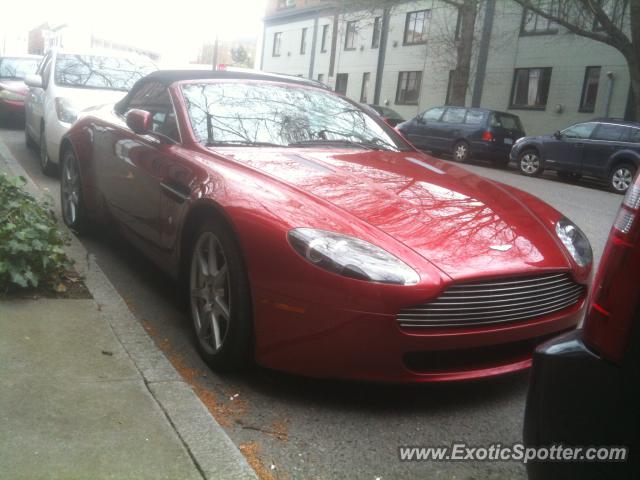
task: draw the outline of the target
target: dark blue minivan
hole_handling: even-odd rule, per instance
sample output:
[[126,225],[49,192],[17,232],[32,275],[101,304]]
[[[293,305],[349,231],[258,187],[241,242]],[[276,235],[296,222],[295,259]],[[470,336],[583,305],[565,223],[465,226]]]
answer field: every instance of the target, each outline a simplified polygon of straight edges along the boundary
[[526,136],[518,115],[480,108],[448,107],[437,107],[429,109],[410,120],[399,124],[396,128],[406,136],[416,147],[429,150],[435,153],[444,152],[451,153],[455,161],[466,162],[472,157],[489,159],[498,166],[506,166],[509,162],[509,154],[512,146],[517,139]]

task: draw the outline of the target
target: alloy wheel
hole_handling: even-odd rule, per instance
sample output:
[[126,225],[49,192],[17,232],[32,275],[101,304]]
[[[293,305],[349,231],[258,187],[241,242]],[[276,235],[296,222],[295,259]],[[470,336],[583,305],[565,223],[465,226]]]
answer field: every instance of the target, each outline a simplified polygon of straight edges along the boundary
[[223,347],[229,330],[231,318],[231,299],[230,282],[227,258],[221,243],[213,233],[205,232],[200,235],[195,245],[192,256],[189,288],[190,286],[191,312],[197,337],[203,349],[210,354],[217,354]]
[[521,158],[520,163],[520,168],[525,174],[532,175],[536,174],[540,168],[540,161],[538,155],[532,152],[529,152],[524,154]]
[[80,178],[78,172],[76,163],[73,154],[67,153],[64,164],[61,181],[62,205],[63,215],[67,225],[72,226],[77,222],[80,199]]
[[619,192],[624,192],[628,189],[631,184],[633,180],[633,173],[629,167],[623,166],[616,169],[612,174],[611,180],[611,184],[614,189]]
[[454,152],[454,156],[455,160],[462,162],[462,161],[467,160],[466,159],[468,155],[468,148],[464,143],[460,143],[455,146]]

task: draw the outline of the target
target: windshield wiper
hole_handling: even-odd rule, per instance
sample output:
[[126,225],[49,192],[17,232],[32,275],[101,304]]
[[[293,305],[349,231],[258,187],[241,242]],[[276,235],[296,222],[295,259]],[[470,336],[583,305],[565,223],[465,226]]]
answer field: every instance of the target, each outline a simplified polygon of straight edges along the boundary
[[373,141],[368,142],[366,141],[359,142],[347,140],[319,140],[315,139],[313,140],[308,140],[295,142],[288,145],[290,147],[320,146],[344,146],[361,148],[369,150],[390,150],[382,145]]
[[237,145],[244,146],[267,147],[286,147],[286,145],[277,144],[275,143],[255,141],[239,140],[229,140],[227,141],[210,141],[205,144],[207,147],[220,146],[230,146]]

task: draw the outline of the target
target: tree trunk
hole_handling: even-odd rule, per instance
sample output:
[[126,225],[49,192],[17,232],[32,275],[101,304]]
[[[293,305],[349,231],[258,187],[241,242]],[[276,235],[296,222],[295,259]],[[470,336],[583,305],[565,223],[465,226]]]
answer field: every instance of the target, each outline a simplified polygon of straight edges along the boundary
[[449,104],[460,106],[464,106],[466,102],[466,97],[470,76],[472,54],[475,25],[477,13],[477,0],[464,0],[462,4],[458,6],[458,12],[460,25],[459,32],[459,38],[456,39],[456,66],[452,75],[449,98]]

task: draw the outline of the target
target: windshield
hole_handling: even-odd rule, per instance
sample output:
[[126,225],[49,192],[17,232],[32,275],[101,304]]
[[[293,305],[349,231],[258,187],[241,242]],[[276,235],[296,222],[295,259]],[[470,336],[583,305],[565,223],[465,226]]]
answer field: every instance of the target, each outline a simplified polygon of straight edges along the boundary
[[137,80],[156,69],[153,63],[145,57],[127,58],[87,55],[78,55],[62,54],[57,57],[55,68],[55,83],[60,86],[79,88],[85,88],[128,91]]
[[33,74],[36,72],[40,60],[37,58],[0,58],[0,78],[18,79],[24,79],[26,75]]
[[370,116],[357,106],[334,94],[320,89],[252,82],[217,82],[183,85],[182,91],[195,135],[201,143],[210,145],[233,144],[284,146],[322,145],[361,146],[398,150],[409,148],[400,144]]

